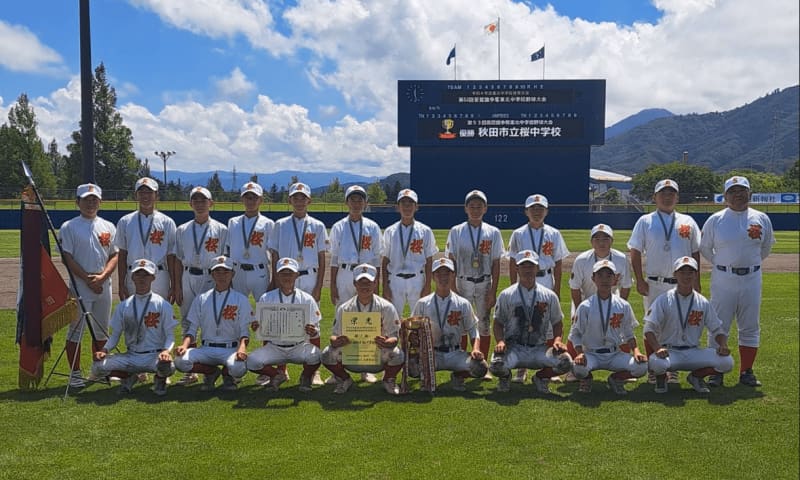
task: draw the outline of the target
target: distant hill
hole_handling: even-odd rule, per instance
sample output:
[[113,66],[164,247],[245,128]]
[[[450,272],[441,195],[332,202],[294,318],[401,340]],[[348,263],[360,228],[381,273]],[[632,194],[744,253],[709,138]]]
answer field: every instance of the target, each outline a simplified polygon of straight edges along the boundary
[[761,171],[771,171],[781,173],[800,156],[800,141],[798,137],[798,120],[800,108],[800,86],[778,89],[750,103],[729,111],[700,114],[677,115],[655,119],[612,137],[605,145],[591,148],[591,167],[630,175],[640,172],[648,165],[654,163],[663,164],[681,159],[683,152],[688,151],[688,163],[707,166],[718,173],[734,168],[751,168]]
[[673,116],[674,114],[667,110],[658,108],[652,108],[650,109],[646,109],[628,117],[605,129],[605,140],[607,141],[612,138],[627,131],[656,119]]
[[[376,181],[376,177],[368,177],[341,172],[306,172],[290,170],[284,170],[272,173],[257,173],[259,183],[268,191],[274,182],[278,188],[287,187],[295,175],[301,182],[308,184],[314,191],[319,187],[327,187],[334,178],[338,178],[341,184],[368,184]],[[175,181],[179,179],[183,185],[206,185],[215,172],[211,171],[199,172],[187,172],[167,169],[168,181]],[[233,172],[227,171],[217,171],[222,185],[226,190],[237,190],[240,186],[248,181],[253,172],[237,172],[235,183],[233,179]],[[163,179],[163,171],[152,169],[151,173],[154,178]]]

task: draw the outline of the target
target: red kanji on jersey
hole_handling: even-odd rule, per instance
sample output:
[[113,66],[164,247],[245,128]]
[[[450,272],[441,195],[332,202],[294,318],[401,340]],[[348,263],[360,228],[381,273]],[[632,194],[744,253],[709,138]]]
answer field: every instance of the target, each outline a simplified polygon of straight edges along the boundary
[[684,224],[678,226],[678,233],[680,237],[685,239],[690,237],[691,229],[690,225]]
[[111,235],[110,232],[103,232],[98,234],[98,239],[100,244],[104,247],[108,247],[110,244]]
[[146,327],[150,328],[154,328],[158,326],[159,322],[160,314],[159,312],[150,312],[145,315],[144,319],[144,323]]
[[217,238],[208,238],[205,243],[204,247],[207,252],[216,252],[219,247],[219,239]]
[[458,326],[461,321],[462,317],[462,312],[460,311],[453,311],[448,314],[447,321],[447,323],[452,326],[456,326],[457,324]]
[[688,325],[697,326],[701,325],[703,318],[703,311],[691,311],[688,316],[687,321]]
[[421,239],[415,239],[417,240],[412,240],[410,244],[409,249],[412,253],[419,254],[421,254],[423,250],[423,245],[424,241]]
[[235,320],[237,316],[238,306],[234,305],[226,305],[223,310],[221,314],[222,319],[229,320]]
[[542,246],[542,250],[541,250],[543,255],[552,256],[554,251],[554,245],[552,241],[546,241]]
[[621,326],[621,322],[623,318],[624,315],[621,313],[614,313],[611,317],[609,321],[609,325],[613,328],[618,330]]
[[264,237],[264,233],[262,232],[255,232],[255,231],[251,233],[250,240],[250,244],[253,245],[260,246],[258,247],[263,246]]
[[761,239],[762,237],[762,226],[758,224],[751,224],[748,229],[748,234],[749,238],[754,239]]
[[489,254],[491,251],[492,245],[492,241],[490,240],[482,240],[479,245],[479,252],[482,254]]
[[157,245],[161,245],[162,241],[163,241],[165,232],[162,230],[155,230],[150,233],[149,239],[150,243]]
[[308,247],[312,248],[315,246],[316,234],[311,232],[308,232],[304,234],[303,243],[303,247]]
[[361,248],[363,250],[367,250],[371,249],[372,237],[368,235],[366,235],[362,237]]

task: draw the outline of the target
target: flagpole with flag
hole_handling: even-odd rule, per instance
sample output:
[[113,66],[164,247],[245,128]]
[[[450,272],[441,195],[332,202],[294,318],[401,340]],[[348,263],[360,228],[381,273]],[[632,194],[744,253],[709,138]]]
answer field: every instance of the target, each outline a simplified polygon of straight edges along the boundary
[[457,80],[457,60],[456,49],[456,45],[455,43],[449,54],[446,61],[446,65],[450,66],[451,59],[453,60],[454,68],[454,80]]
[[535,52],[531,54],[531,62],[535,62],[541,59],[543,67],[542,70],[542,77],[544,81],[545,75],[545,60],[546,62],[545,53],[545,44],[541,48]]
[[500,80],[500,36],[499,32],[500,28],[500,17],[498,16],[497,20],[484,26],[484,30],[487,35],[497,34],[497,48],[498,54],[497,58],[498,66],[498,80]]

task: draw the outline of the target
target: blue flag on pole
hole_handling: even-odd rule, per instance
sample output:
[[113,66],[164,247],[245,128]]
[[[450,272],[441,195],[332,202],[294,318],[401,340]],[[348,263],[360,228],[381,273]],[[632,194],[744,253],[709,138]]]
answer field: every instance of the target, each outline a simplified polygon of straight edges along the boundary
[[531,62],[534,62],[545,57],[545,48],[544,46],[532,54],[531,55]]
[[448,56],[445,64],[449,66],[451,62],[451,59],[454,59],[456,56],[456,50],[455,45],[450,52]]

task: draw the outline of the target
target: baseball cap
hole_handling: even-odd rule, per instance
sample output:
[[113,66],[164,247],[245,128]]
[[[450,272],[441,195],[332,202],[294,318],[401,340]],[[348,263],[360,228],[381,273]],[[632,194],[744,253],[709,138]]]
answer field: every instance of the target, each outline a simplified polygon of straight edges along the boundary
[[403,198],[408,198],[415,202],[416,203],[418,203],[418,198],[417,194],[414,190],[408,189],[403,189],[398,192],[397,198],[397,202],[398,202]]
[[224,256],[218,256],[213,258],[210,262],[209,270],[212,271],[219,268],[224,268],[228,270],[233,270],[233,263],[232,259],[223,255]]
[[311,198],[311,191],[308,185],[298,182],[291,185],[289,191],[289,197],[297,193],[305,195],[306,197]]
[[515,255],[516,265],[520,265],[525,262],[529,262],[534,264],[538,266],[539,257],[537,253],[531,250],[523,250],[519,252]]
[[525,209],[534,205],[540,205],[544,207],[544,208],[548,208],[548,201],[546,197],[542,195],[538,194],[528,196],[525,202]]
[[595,273],[605,268],[611,270],[616,275],[617,271],[615,264],[607,259],[603,259],[594,263],[592,268],[592,272]]
[[679,190],[678,183],[673,180],[669,179],[663,179],[656,184],[654,191],[654,193],[658,193],[660,191],[665,188],[673,188],[677,193]]
[[296,273],[299,272],[299,267],[298,263],[295,259],[288,257],[284,257],[277,261],[276,272],[279,272],[283,270],[289,270]]
[[263,189],[258,183],[252,182],[246,182],[240,189],[240,197],[248,193],[253,193],[259,197],[263,197]]
[[466,195],[465,200],[465,204],[469,202],[471,200],[475,198],[477,198],[481,199],[484,203],[488,204],[488,201],[486,196],[483,191],[477,190],[472,190]]
[[202,195],[207,199],[211,201],[212,197],[212,196],[211,192],[207,189],[201,186],[198,186],[193,188],[190,192],[189,198],[191,199],[194,194],[198,193]]
[[673,271],[677,271],[681,268],[685,266],[689,266],[696,271],[698,270],[698,266],[697,261],[692,257],[688,256],[684,256],[679,258],[674,262],[673,267]]
[[132,274],[140,270],[144,270],[151,275],[155,275],[157,268],[155,264],[151,261],[147,259],[139,259],[134,262],[131,269],[131,274]]
[[147,177],[142,177],[136,181],[135,186],[135,191],[138,191],[142,187],[146,187],[150,189],[155,192],[157,192],[159,188],[157,182],[151,178]]
[[605,224],[596,224],[591,230],[590,238],[593,238],[596,233],[606,233],[609,237],[613,238],[614,234],[613,233],[613,229],[609,226]]
[[78,198],[84,198],[88,196],[93,195],[102,200],[102,189],[98,185],[90,183],[78,185],[76,194]]
[[434,260],[432,264],[432,273],[443,267],[447,268],[451,271],[455,272],[455,268],[452,260],[446,257],[441,257]]
[[371,281],[374,281],[377,275],[377,269],[373,266],[369,264],[364,263],[357,266],[353,269],[354,275],[354,281],[357,281],[363,278],[367,278]]
[[731,187],[736,186],[741,186],[747,188],[749,191],[750,187],[749,181],[746,177],[740,176],[733,176],[725,181],[724,187],[724,191],[727,192]]
[[364,197],[365,201],[367,199],[367,195],[366,190],[362,187],[358,185],[352,185],[346,189],[345,196],[345,201],[353,194],[358,194]]

